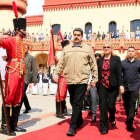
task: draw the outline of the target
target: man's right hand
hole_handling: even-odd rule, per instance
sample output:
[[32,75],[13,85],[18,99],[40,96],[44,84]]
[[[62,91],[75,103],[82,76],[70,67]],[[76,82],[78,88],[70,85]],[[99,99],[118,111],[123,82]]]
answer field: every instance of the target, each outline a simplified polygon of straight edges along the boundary
[[54,83],[58,83],[58,78],[54,77],[53,79]]
[[6,56],[2,56],[2,58],[5,62],[6,61],[8,57]]

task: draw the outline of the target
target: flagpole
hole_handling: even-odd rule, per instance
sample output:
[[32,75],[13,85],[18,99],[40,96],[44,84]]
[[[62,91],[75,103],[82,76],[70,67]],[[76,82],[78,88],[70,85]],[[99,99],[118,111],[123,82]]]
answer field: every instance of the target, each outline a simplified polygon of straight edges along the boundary
[[[61,102],[60,93],[59,82],[57,83],[58,87],[58,91],[59,99],[60,106],[61,118],[64,118],[62,111],[62,106]],[[54,47],[54,42],[53,34],[53,30],[51,28],[51,38],[50,38],[52,42],[52,45]],[[55,58],[55,48],[54,48],[53,49],[53,54],[52,54]],[[55,60],[55,62],[55,67],[57,64]],[[51,66],[51,65],[52,64],[48,65]],[[50,49],[49,52],[50,54]],[[50,44],[51,45],[51,41]],[[51,24],[50,23],[50,25],[51,25]],[[50,46],[50,47],[51,47],[51,46]]]
[[7,130],[8,134],[9,137],[10,135],[10,129],[9,124],[7,111],[4,97],[3,89],[3,85],[1,77],[1,73],[0,75],[0,84],[2,97],[3,105],[4,112],[6,123]]

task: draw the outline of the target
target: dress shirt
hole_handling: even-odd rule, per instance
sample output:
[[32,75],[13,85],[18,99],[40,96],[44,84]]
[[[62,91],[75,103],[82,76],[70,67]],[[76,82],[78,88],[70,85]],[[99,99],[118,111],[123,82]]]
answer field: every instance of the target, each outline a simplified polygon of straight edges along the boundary
[[132,91],[139,90],[139,84],[140,86],[139,82],[140,66],[140,61],[138,59],[134,59],[134,61],[132,62],[129,61],[129,59],[125,59],[127,60],[123,60],[122,63],[123,80],[123,83],[126,91]]

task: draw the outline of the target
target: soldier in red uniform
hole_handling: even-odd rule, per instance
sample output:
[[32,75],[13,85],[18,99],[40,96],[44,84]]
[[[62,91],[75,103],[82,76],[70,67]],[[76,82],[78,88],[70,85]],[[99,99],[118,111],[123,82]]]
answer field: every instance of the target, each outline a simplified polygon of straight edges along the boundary
[[[8,115],[8,119],[10,127],[10,135],[15,135],[17,134],[13,131],[23,132],[27,131],[26,130],[17,126],[19,113],[20,111],[20,104],[22,96],[23,90],[24,79],[25,69],[25,65],[24,61],[25,55],[25,47],[23,43],[23,37],[27,36],[26,35],[26,19],[24,18],[17,18],[13,20],[14,24],[14,28],[16,32],[16,36],[15,38],[11,37],[9,37],[6,39],[4,39],[0,38],[0,46],[5,49],[6,49],[7,52],[8,62],[6,66],[5,85],[5,101]],[[2,108],[2,117],[1,132],[4,134],[8,134],[6,126],[6,124],[3,107]]]

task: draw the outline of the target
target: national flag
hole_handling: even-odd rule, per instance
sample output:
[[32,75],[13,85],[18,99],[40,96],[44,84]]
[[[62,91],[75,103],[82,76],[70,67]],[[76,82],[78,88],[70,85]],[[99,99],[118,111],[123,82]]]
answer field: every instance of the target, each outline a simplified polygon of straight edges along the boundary
[[53,35],[53,31],[51,28],[50,37],[50,42],[49,49],[48,62],[48,67],[53,64],[55,63],[55,51],[54,42]]

